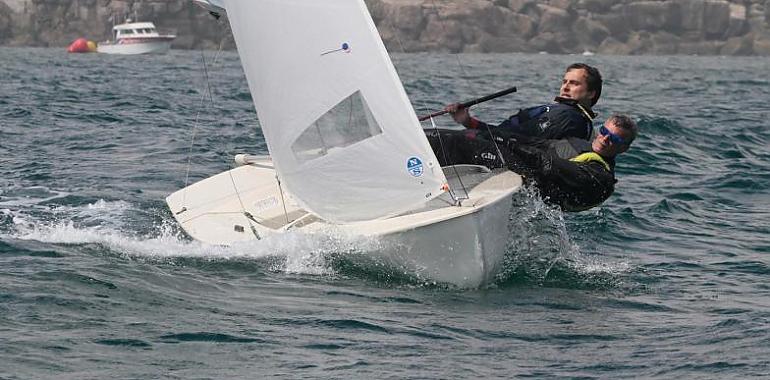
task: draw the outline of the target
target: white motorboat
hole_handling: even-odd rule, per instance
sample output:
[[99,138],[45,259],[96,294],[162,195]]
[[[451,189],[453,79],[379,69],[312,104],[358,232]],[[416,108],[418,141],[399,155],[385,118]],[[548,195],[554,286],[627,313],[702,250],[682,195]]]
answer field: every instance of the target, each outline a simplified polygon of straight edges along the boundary
[[196,0],[212,11],[227,13],[271,157],[236,156],[239,167],[203,180],[171,194],[166,200],[175,218],[190,236],[203,242],[227,245],[291,231],[327,234],[331,233],[376,239],[377,250],[365,253],[423,278],[472,288],[494,280],[505,255],[512,195],[521,188],[521,177],[507,170],[492,171],[480,166],[465,165],[440,167],[369,14],[363,0],[259,0]]
[[112,40],[99,43],[97,47],[97,52],[101,53],[130,55],[137,54],[162,54],[168,51],[171,43],[177,36],[169,34],[160,35],[152,22],[128,22],[114,26],[112,30]]

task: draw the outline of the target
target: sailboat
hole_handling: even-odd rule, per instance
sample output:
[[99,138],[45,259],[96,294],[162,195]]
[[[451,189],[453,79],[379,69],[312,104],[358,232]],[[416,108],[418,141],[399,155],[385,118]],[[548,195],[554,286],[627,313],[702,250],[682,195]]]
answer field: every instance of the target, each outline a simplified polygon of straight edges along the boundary
[[523,185],[520,176],[508,170],[490,170],[482,166],[462,165],[442,168],[427,139],[363,0],[194,0],[213,12],[227,14],[270,156],[239,155],[235,157],[240,166],[190,185],[168,196],[166,200],[176,220],[191,237],[206,243],[228,245],[292,231],[342,234],[377,240],[377,250],[366,254],[404,271],[428,280],[474,288],[493,281],[502,266],[509,234],[508,224],[513,194]]

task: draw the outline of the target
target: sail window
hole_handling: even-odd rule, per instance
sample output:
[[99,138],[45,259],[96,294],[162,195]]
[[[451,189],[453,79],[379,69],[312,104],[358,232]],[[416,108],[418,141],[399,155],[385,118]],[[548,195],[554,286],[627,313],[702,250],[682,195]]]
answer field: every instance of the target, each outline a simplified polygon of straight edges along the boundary
[[335,148],[342,148],[364,140],[382,133],[382,129],[374,118],[361,92],[357,91],[336,105],[309,126],[295,141],[291,147],[298,161],[304,162],[319,158],[326,155]]

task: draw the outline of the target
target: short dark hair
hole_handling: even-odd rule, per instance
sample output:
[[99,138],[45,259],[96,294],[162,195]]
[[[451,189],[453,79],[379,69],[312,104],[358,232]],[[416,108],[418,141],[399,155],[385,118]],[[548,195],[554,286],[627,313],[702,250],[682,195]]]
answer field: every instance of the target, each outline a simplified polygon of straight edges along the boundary
[[586,71],[587,77],[587,85],[589,91],[594,91],[594,96],[591,101],[591,106],[594,106],[598,101],[600,97],[602,89],[602,84],[603,82],[602,77],[598,69],[592,66],[588,65],[584,63],[572,63],[566,70],[566,72],[576,69],[582,69]]
[[606,121],[610,122],[617,127],[623,130],[627,131],[631,134],[631,138],[629,140],[626,144],[629,145],[637,138],[638,134],[638,125],[628,116],[620,114],[614,114]]

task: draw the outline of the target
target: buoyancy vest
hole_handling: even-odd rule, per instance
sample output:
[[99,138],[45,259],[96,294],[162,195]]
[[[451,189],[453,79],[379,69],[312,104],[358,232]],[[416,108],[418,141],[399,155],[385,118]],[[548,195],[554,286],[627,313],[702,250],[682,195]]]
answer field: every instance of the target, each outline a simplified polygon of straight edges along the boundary
[[564,140],[559,140],[549,144],[549,149],[553,151],[558,157],[575,162],[587,163],[588,162],[599,162],[608,171],[613,171],[614,161],[610,161],[607,160],[597,153],[593,151],[591,144],[579,139],[566,139]]
[[513,132],[533,137],[545,139],[561,139],[573,137],[590,140],[593,130],[593,120],[596,116],[592,110],[583,106],[575,100],[557,97],[555,103],[522,109],[497,127],[504,128],[510,128]]
[[607,171],[611,171],[610,165],[598,154],[594,152],[586,152],[574,157],[570,159],[570,161],[577,162],[583,162],[581,163],[590,162],[598,162],[602,164]]

